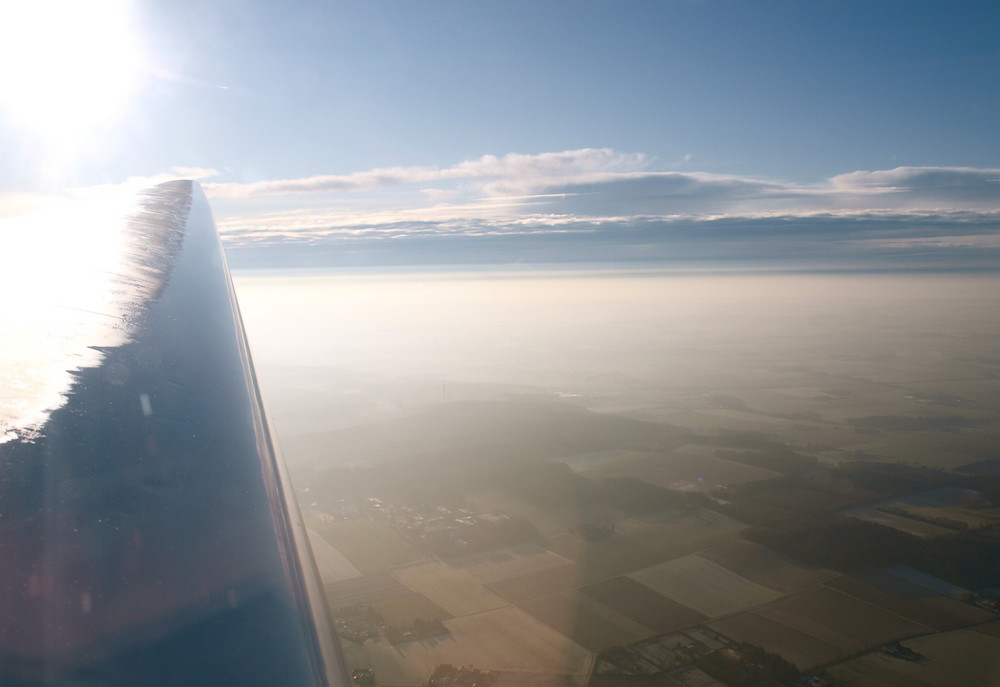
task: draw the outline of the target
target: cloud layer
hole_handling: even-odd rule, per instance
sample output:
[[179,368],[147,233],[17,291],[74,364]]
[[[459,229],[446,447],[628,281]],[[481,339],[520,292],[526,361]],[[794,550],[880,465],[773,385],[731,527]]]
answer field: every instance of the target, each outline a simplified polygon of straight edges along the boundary
[[820,263],[850,266],[898,264],[913,267],[988,268],[1000,255],[1000,170],[958,167],[911,167],[846,173],[812,184],[740,176],[656,169],[656,161],[642,154],[592,148],[535,155],[485,156],[443,168],[407,167],[251,183],[204,183],[205,189],[219,210],[219,224],[237,264],[402,263],[611,260],[716,260]]

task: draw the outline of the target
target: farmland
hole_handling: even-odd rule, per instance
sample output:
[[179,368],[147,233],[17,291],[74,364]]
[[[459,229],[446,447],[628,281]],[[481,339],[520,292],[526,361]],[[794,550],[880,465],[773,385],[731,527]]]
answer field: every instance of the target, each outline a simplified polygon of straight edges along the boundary
[[878,606],[918,623],[926,625],[936,630],[948,630],[970,624],[983,622],[993,617],[988,611],[946,596],[930,593],[881,570],[869,570],[854,576],[841,576],[828,582],[827,586]]
[[506,601],[487,589],[471,576],[437,563],[428,563],[394,570],[394,575],[399,581],[415,591],[425,596],[453,616],[461,616],[474,614],[499,608],[506,605]]
[[422,556],[404,541],[396,531],[382,523],[369,520],[356,520],[349,522],[329,522],[317,526],[316,530],[331,546],[342,554],[359,570],[365,572],[372,572],[419,560]]
[[710,623],[709,627],[737,641],[753,643],[770,652],[778,654],[801,669],[830,662],[843,655],[837,647],[803,630],[793,628],[777,619],[769,617],[767,610],[746,612]]
[[399,627],[408,627],[413,625],[416,620],[423,620],[444,619],[449,617],[448,612],[422,595],[415,593],[410,593],[405,595],[392,597],[375,601],[371,604],[375,611],[391,625]]
[[308,538],[321,579],[324,583],[353,578],[361,575],[360,571],[339,551],[331,546],[323,537],[311,529],[307,529]]
[[585,679],[592,661],[592,653],[520,610],[508,607],[445,621],[450,636],[425,641],[393,646],[382,640],[369,640],[365,646],[381,684],[422,685],[436,665],[443,663],[459,665],[472,665],[491,670],[533,671],[578,676],[581,682]]
[[736,539],[701,551],[697,554],[702,558],[712,561],[737,574],[756,583],[785,593],[789,593],[802,590],[835,577],[837,573],[800,564],[757,544],[741,539]]
[[564,592],[543,597],[521,604],[520,608],[586,648],[596,652],[616,645],[629,643],[655,633],[649,628],[639,624],[588,596],[575,592]]
[[328,603],[333,608],[343,607],[361,603],[371,603],[379,600],[402,596],[412,591],[387,572],[382,572],[345,580],[323,584]]
[[484,553],[470,555],[465,557],[449,559],[448,564],[484,584],[508,579],[566,565],[571,561],[533,543],[526,543]]
[[769,606],[791,627],[807,633],[819,629],[818,639],[829,640],[849,653],[884,643],[898,637],[923,633],[930,630],[927,626],[908,620],[880,607],[827,587],[819,587],[775,602]]
[[707,617],[700,612],[661,595],[629,577],[618,577],[587,587],[580,591],[611,609],[635,622],[650,628],[656,633],[665,633],[704,621]]
[[951,687],[959,683],[964,687],[993,687],[1000,683],[1000,622],[995,621],[990,624],[962,630],[925,636],[904,642],[905,646],[922,655],[925,660],[918,662],[907,662],[879,653],[873,653],[827,668],[829,674],[844,683],[861,687]]
[[844,515],[887,526],[923,538],[930,538],[946,536],[954,535],[954,530],[940,525],[907,517],[896,513],[886,512],[875,506],[868,506],[844,511]]
[[779,598],[781,593],[748,580],[713,562],[695,555],[691,555],[630,573],[629,577],[657,592],[712,618],[733,613],[748,607],[758,605]]
[[499,581],[488,585],[489,588],[513,602],[519,602],[579,587],[582,581],[579,569],[574,565],[565,565]]

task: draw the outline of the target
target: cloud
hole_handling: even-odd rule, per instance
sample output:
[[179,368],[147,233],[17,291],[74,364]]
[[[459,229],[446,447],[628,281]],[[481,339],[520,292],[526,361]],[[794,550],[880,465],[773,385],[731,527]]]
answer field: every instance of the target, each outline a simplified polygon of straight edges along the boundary
[[581,217],[535,215],[514,221],[491,219],[452,221],[415,221],[335,227],[306,235],[297,232],[263,231],[226,242],[234,267],[401,265],[590,262],[657,262],[705,266],[760,266],[801,269],[994,269],[1000,257],[1000,212],[927,212],[917,213],[867,212],[790,215],[767,213],[743,216],[618,217],[599,220]]
[[870,171],[857,171],[832,177],[830,183],[833,190],[845,194],[882,195],[886,201],[917,203],[957,203],[986,207],[997,207],[1000,203],[1000,169],[955,167],[898,167],[890,170]]
[[[840,174],[817,183],[681,170],[638,153],[621,153],[604,147],[529,155],[484,156],[445,167],[411,166],[253,183],[204,183],[234,265],[492,263],[508,261],[749,261],[844,266],[883,265],[959,269],[995,267],[1000,261],[1000,170],[959,167],[907,167]],[[117,185],[79,190],[80,194],[152,184],[172,178],[218,178],[215,169],[176,168],[164,174],[134,178]],[[35,201],[8,197],[5,205],[12,209]]]
[[486,190],[497,195],[534,192],[537,196],[525,200],[534,211],[597,215],[670,215],[680,213],[698,213],[707,214],[723,210],[762,209],[773,206],[775,200],[797,195],[791,189],[779,183],[709,174],[665,172],[661,173],[612,175],[590,180],[571,180],[567,182],[539,184],[531,181],[501,182],[490,185]]
[[641,168],[647,163],[643,154],[621,154],[609,149],[588,149],[534,155],[510,154],[500,157],[485,155],[476,160],[462,162],[447,168],[435,168],[419,166],[383,168],[342,175],[322,175],[303,178],[242,183],[208,183],[203,186],[208,196],[216,198],[242,198],[299,194],[313,194],[347,192],[384,188],[412,183],[461,180],[482,180],[506,178],[550,179],[613,171],[625,172]]

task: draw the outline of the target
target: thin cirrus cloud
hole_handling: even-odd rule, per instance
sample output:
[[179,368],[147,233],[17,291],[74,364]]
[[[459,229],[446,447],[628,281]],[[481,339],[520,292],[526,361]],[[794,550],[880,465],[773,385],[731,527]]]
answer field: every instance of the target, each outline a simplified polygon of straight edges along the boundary
[[[387,264],[434,262],[467,262],[615,260],[734,260],[830,262],[845,266],[901,264],[911,267],[985,268],[1000,255],[997,200],[1000,196],[1000,170],[957,167],[909,167],[842,174],[816,184],[697,172],[656,171],[649,157],[603,149],[585,149],[537,155],[486,156],[444,168],[412,167],[246,184],[205,184],[206,191],[225,206],[219,223],[237,264],[252,262]],[[303,198],[294,210],[242,211],[243,199],[314,195],[322,203]]]

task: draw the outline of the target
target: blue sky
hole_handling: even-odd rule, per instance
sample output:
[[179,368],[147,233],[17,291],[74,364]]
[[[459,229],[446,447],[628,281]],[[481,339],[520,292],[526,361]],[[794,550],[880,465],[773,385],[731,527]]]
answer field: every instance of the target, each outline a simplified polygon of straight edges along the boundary
[[[108,0],[114,11],[127,11],[141,69],[123,106],[80,136],[70,155],[53,156],[51,136],[6,115],[2,122],[0,180],[7,199],[180,175],[201,177],[229,245],[254,248],[258,263],[269,259],[259,249],[334,254],[366,245],[357,260],[431,259],[476,261],[477,244],[488,254],[507,244],[512,259],[590,259],[594,254],[623,259],[686,257],[788,256],[832,249],[838,262],[855,260],[871,247],[916,262],[967,264],[967,252],[986,266],[1000,248],[996,210],[1000,196],[1000,6],[996,2],[659,0],[629,2],[547,1],[192,1],[126,3]],[[520,236],[557,246],[539,253],[515,248]],[[71,64],[89,49],[86,43],[64,59]],[[111,42],[99,24],[92,31],[97,42]],[[599,235],[605,249],[585,249]],[[72,114],[75,101],[56,104]]]

